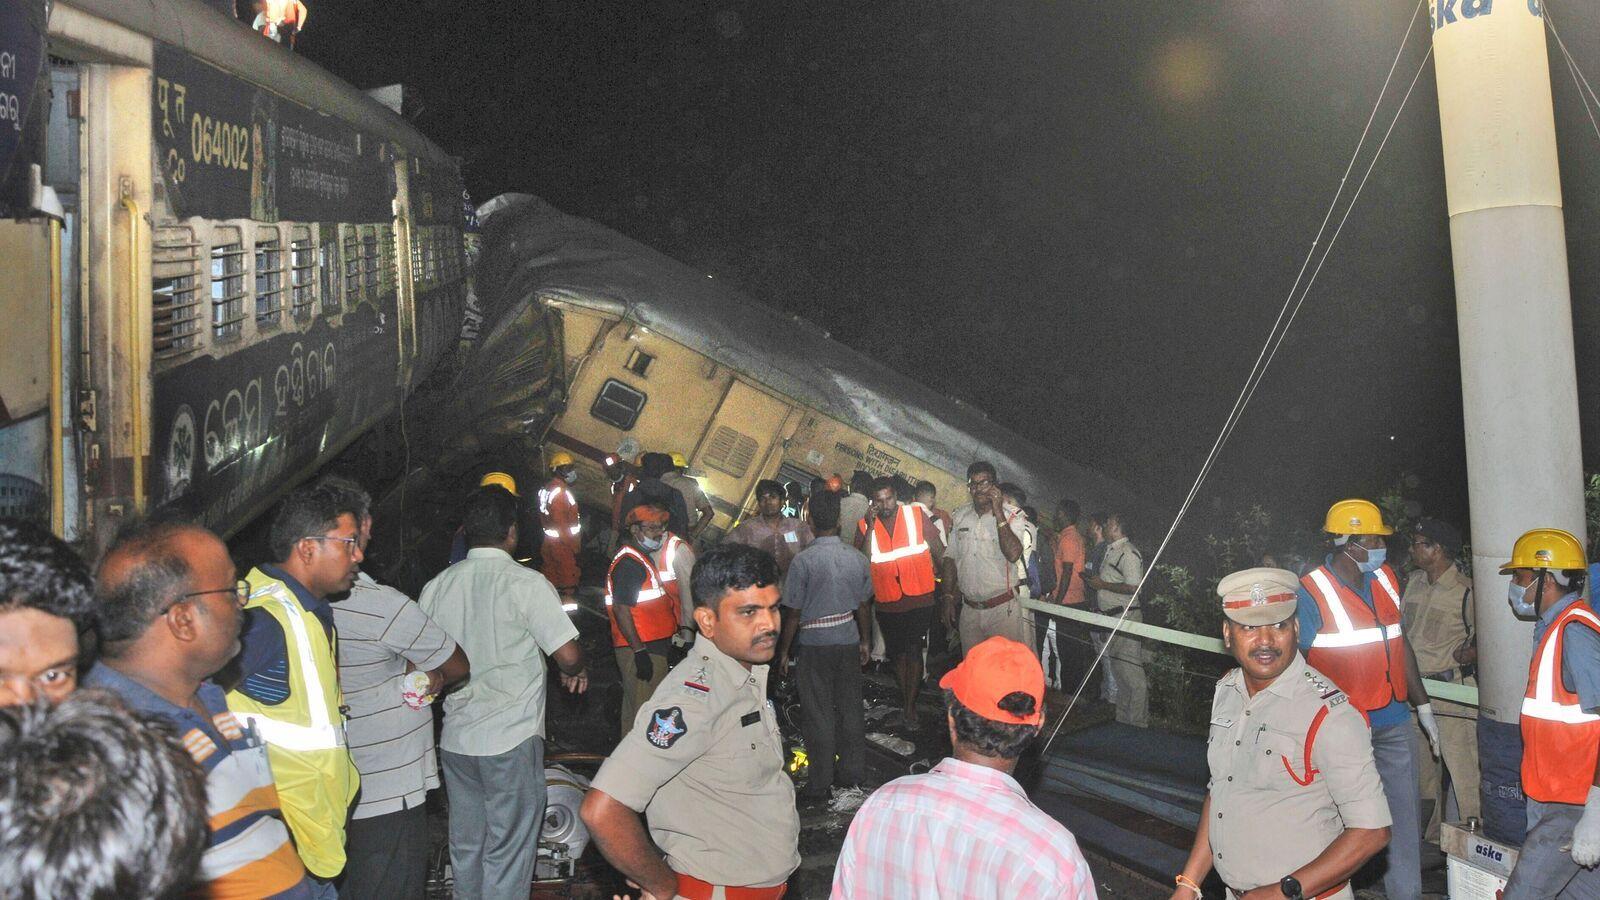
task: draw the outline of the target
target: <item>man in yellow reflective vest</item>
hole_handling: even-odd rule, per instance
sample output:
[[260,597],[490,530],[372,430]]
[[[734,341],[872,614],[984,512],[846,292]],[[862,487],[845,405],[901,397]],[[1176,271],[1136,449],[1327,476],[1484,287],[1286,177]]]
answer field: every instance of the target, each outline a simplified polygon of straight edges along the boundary
[[357,518],[346,495],[329,489],[304,489],[291,493],[280,505],[269,531],[269,547],[278,562],[258,566],[245,577],[251,588],[241,635],[237,686],[227,694],[228,706],[245,727],[264,739],[284,815],[305,868],[328,892],[345,865],[345,824],[360,778],[347,748],[336,659],[336,638],[328,596],[350,590],[362,559]]
[[1303,575],[1298,595],[1299,645],[1308,663],[1347,695],[1351,704],[1369,718],[1374,759],[1392,818],[1391,840],[1385,851],[1384,894],[1391,900],[1418,900],[1421,894],[1419,769],[1412,741],[1410,721],[1413,708],[1435,758],[1440,755],[1438,725],[1423,685],[1414,651],[1402,631],[1399,582],[1388,564],[1385,538],[1393,533],[1375,504],[1360,498],[1336,501],[1326,514],[1324,528],[1330,537],[1331,549],[1323,564]]

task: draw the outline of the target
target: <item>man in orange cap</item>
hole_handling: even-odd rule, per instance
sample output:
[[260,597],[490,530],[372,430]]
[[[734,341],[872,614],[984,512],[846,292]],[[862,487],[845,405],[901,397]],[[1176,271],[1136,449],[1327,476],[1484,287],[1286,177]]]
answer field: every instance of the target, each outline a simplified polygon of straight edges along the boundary
[[1094,880],[1071,832],[1031,803],[1011,774],[1022,752],[1039,733],[1043,717],[1044,674],[1036,655],[1028,646],[1000,635],[974,645],[961,664],[942,678],[953,753],[927,773],[899,778],[876,791],[855,816],[840,854],[833,885],[833,896],[894,896],[992,898],[1043,897],[1095,898]]
[[611,620],[611,634],[622,685],[621,730],[626,735],[640,706],[654,692],[668,672],[671,641],[679,626],[678,594],[670,590],[654,556],[671,536],[667,529],[670,514],[665,507],[651,501],[628,510],[626,538],[612,560],[606,579],[605,607]]

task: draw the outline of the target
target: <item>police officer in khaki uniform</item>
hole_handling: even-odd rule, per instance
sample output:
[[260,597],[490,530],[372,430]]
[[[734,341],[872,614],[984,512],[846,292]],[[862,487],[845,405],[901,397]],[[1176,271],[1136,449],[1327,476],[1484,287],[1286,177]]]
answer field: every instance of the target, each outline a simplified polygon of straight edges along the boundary
[[[1474,667],[1478,655],[1472,627],[1475,618],[1472,580],[1454,564],[1463,542],[1454,527],[1438,519],[1422,519],[1411,534],[1410,557],[1416,568],[1404,588],[1402,609],[1403,625],[1424,678],[1475,686]],[[1442,768],[1448,772],[1452,791],[1443,794],[1441,761],[1418,750],[1420,794],[1424,801],[1437,801],[1424,829],[1428,840],[1437,842],[1441,818],[1448,813],[1455,822],[1480,815],[1480,778],[1477,745],[1477,708],[1438,699],[1432,703],[1438,719]],[[1456,809],[1447,811],[1445,799],[1454,797]],[[1427,739],[1417,729],[1415,740]]]
[[1353,897],[1348,878],[1388,843],[1390,818],[1364,720],[1336,687],[1303,660],[1297,649],[1297,576],[1282,569],[1256,568],[1227,575],[1218,585],[1225,616],[1222,639],[1240,666],[1218,681],[1209,732],[1210,789],[1187,864],[1177,877],[1172,900],[1198,900],[1201,882],[1214,867],[1231,895],[1256,900]]
[[[1085,584],[1095,589],[1099,610],[1108,615],[1124,615],[1127,621],[1140,622],[1144,619],[1135,594],[1144,575],[1143,556],[1127,535],[1125,516],[1118,512],[1106,516],[1103,527],[1107,547],[1097,572],[1085,578]],[[1144,667],[1144,642],[1120,631],[1109,640],[1110,646],[1106,654],[1106,664],[1113,686],[1117,722],[1141,728],[1148,727],[1149,721],[1146,673]]]
[[[776,900],[783,895],[787,879],[800,862],[794,786],[783,770],[782,742],[772,705],[765,699],[768,669],[779,639],[779,571],[771,553],[744,545],[724,543],[701,555],[693,570],[694,619],[699,632],[687,658],[675,667],[639,711],[632,728],[598,772],[580,814],[607,860],[642,889],[644,897],[716,900],[732,895],[749,900]],[[640,820],[641,814],[649,816],[648,837]]]

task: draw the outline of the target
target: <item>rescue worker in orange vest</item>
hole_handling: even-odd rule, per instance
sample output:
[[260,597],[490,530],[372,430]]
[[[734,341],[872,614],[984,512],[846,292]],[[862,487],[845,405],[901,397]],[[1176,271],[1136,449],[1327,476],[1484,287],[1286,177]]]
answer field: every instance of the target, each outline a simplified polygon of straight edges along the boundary
[[1600,862],[1600,617],[1584,598],[1585,560],[1582,545],[1569,531],[1540,527],[1520,536],[1500,573],[1512,575],[1508,600],[1517,616],[1535,618],[1534,648],[1520,721],[1523,744],[1521,779],[1527,802],[1527,831],[1516,867],[1503,891],[1505,900],[1600,896],[1600,870],[1591,868]]
[[678,581],[666,582],[651,555],[662,549],[666,541],[669,513],[662,504],[644,503],[628,511],[627,538],[614,556],[607,575],[605,603],[611,622],[611,634],[622,687],[621,722],[623,735],[631,731],[638,708],[652,695],[669,670],[668,657],[670,643],[680,626],[677,587],[670,592],[667,585]]
[[1412,648],[1402,632],[1399,583],[1386,561],[1385,537],[1393,533],[1374,503],[1360,499],[1344,499],[1330,506],[1323,529],[1330,535],[1332,551],[1321,565],[1302,577],[1298,600],[1299,645],[1311,666],[1326,675],[1369,720],[1374,758],[1392,816],[1391,839],[1387,849],[1383,891],[1390,900],[1418,900],[1421,894],[1421,836],[1419,772],[1409,719],[1413,707],[1435,757],[1439,756],[1437,725]]
[[581,574],[577,557],[581,546],[581,521],[578,503],[569,486],[578,480],[573,457],[565,451],[557,451],[548,459],[552,475],[538,493],[538,505],[543,533],[541,571],[562,596],[564,601],[570,601],[578,586]]
[[937,561],[944,558],[945,546],[932,519],[920,505],[899,503],[892,479],[880,476],[870,484],[870,514],[857,526],[856,547],[869,555],[877,621],[884,640],[884,650],[893,665],[902,696],[903,720],[908,727],[916,727],[916,699],[923,677],[923,649],[933,618],[937,580],[935,574]]
[[668,531],[659,549],[650,554],[667,595],[674,603],[678,612],[678,627],[671,641],[672,652],[669,656],[670,664],[675,665],[693,644],[695,632],[693,621],[693,601],[691,577],[696,555],[689,542]]

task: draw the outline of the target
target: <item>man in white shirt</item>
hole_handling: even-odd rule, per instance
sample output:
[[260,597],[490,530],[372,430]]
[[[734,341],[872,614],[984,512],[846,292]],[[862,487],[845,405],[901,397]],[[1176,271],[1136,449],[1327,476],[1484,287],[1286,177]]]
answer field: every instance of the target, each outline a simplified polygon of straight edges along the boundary
[[511,555],[517,543],[515,498],[500,489],[480,489],[469,501],[464,520],[468,558],[445,570],[425,587],[418,602],[424,611],[458,642],[472,663],[472,679],[445,699],[440,758],[448,791],[451,859],[457,896],[525,900],[529,892],[546,801],[543,752],[546,655],[555,659],[564,688],[577,694],[587,689],[587,676],[576,629],[563,611],[558,593],[544,576],[515,562]]

